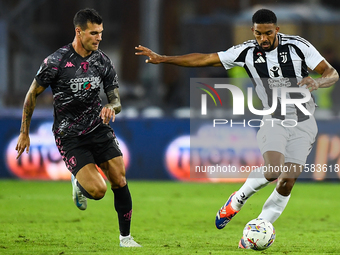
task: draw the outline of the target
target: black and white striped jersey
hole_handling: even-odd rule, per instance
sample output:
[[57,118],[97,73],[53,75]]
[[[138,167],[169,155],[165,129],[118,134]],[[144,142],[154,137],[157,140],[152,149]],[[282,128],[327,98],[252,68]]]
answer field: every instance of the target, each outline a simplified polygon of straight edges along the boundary
[[[282,116],[281,111],[281,106],[280,102],[281,96],[280,88],[285,87],[298,87],[297,82],[303,78],[308,76],[308,71],[307,67],[312,70],[324,59],[311,43],[304,39],[298,36],[286,35],[278,32],[278,37],[279,45],[271,51],[264,51],[255,40],[251,40],[247,41],[242,44],[234,46],[225,51],[218,52],[219,58],[225,69],[229,69],[236,66],[244,67],[253,82],[257,94],[262,102],[264,109],[270,109],[272,102],[272,92],[273,88],[278,88],[278,104],[276,110],[273,115],[278,116]],[[303,118],[304,114],[294,105],[287,105],[287,115],[294,115],[299,119]],[[305,106],[309,112],[314,113],[315,107],[314,99],[312,98]],[[290,93],[286,98],[303,98],[304,96],[300,93]]]

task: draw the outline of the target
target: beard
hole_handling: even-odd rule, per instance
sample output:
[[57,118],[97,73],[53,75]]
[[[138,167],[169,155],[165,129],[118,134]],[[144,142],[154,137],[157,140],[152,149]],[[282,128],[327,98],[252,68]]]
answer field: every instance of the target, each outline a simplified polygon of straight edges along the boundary
[[267,52],[271,51],[275,48],[274,47],[276,40],[276,35],[275,37],[272,44],[269,43],[271,42],[268,42],[270,46],[271,47],[264,49],[266,48],[263,48],[262,44],[260,45],[263,50]]

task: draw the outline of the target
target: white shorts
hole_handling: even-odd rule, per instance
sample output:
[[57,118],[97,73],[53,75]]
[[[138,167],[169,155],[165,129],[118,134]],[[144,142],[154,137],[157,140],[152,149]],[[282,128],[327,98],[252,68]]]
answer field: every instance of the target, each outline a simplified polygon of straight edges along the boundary
[[282,153],[285,157],[285,162],[295,163],[297,164],[304,165],[309,154],[313,146],[318,130],[314,116],[309,116],[309,119],[300,122],[288,120],[282,120],[274,118],[270,116],[264,116],[263,120],[264,124],[260,128],[257,134],[257,141],[262,155],[268,151],[276,151]]

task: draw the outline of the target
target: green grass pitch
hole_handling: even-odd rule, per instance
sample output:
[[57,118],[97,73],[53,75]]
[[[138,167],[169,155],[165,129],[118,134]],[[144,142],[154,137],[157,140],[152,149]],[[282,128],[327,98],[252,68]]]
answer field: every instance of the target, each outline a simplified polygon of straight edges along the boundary
[[120,248],[118,238],[119,234],[117,217],[113,207],[113,195],[110,189],[101,201],[89,201],[87,211],[79,211],[72,202],[70,182],[48,182],[0,180],[0,254],[57,254],[144,254],[148,255],[169,254],[310,254],[340,254],[339,234],[340,214],[340,200],[339,183],[297,183],[285,211],[274,224],[277,235],[273,246],[265,251],[241,250],[237,247],[244,225],[259,214],[263,204],[275,186],[271,184],[250,198],[239,214],[222,230],[217,230],[214,225],[215,214],[231,193],[239,188],[242,184],[162,182],[130,181],[129,185],[133,199],[132,236],[144,247],[140,248]]

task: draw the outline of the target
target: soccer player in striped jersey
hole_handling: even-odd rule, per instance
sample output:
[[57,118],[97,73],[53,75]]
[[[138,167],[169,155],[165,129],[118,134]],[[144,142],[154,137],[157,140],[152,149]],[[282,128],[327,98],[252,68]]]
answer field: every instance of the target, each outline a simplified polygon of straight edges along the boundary
[[[267,9],[259,9],[252,17],[252,30],[255,40],[250,40],[221,52],[208,54],[195,53],[177,56],[170,56],[160,55],[145,47],[141,46],[136,47],[136,55],[144,55],[148,57],[146,63],[158,64],[165,63],[189,67],[217,66],[227,69],[237,66],[244,67],[253,82],[257,93],[262,102],[264,109],[270,109],[272,103],[272,92],[274,88],[287,87],[298,87],[303,86],[312,91],[322,88],[331,87],[338,79],[338,73],[320,54],[310,42],[298,36],[287,35],[280,33],[275,13]],[[281,215],[289,200],[291,192],[296,180],[303,170],[306,159],[311,150],[317,134],[317,127],[313,115],[304,115],[300,109],[291,104],[287,106],[286,115],[281,114],[281,107],[277,107],[273,114],[263,117],[270,120],[279,120],[291,119],[297,122],[296,128],[282,127],[278,121],[263,125],[258,131],[257,140],[264,159],[264,167],[268,169],[278,167],[277,169],[292,169],[293,171],[283,172],[263,171],[263,167],[251,172],[243,186],[232,194],[216,215],[215,224],[218,229],[223,229],[237,213],[251,196],[272,181],[278,179],[276,187],[265,203],[259,217],[267,220],[272,223]],[[314,112],[315,104],[312,97],[305,105],[310,114]],[[320,74],[320,78],[314,79],[309,76],[307,67]],[[303,98],[301,94],[290,94],[290,98]],[[239,248],[247,248],[242,238],[239,243]],[[280,95],[278,95],[278,106],[280,106]],[[276,123],[272,127],[271,123]]]

